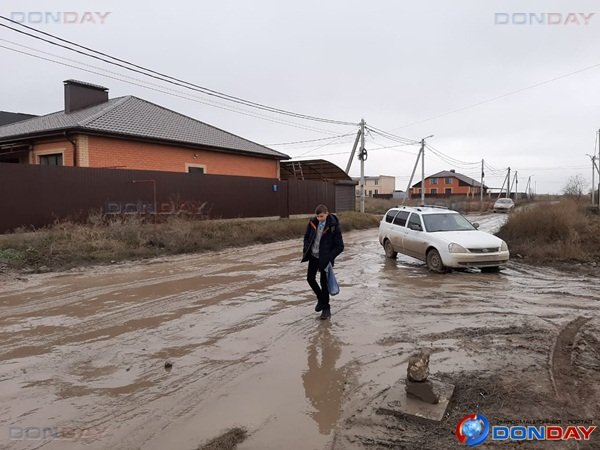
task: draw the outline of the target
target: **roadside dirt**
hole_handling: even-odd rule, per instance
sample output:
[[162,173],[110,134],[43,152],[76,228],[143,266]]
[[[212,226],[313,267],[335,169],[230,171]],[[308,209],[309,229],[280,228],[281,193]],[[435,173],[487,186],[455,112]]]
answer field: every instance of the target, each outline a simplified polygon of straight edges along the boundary
[[[476,271],[430,274],[421,263],[408,258],[385,260],[375,229],[345,234],[346,250],[335,267],[342,294],[332,299],[332,321],[318,321],[313,299],[305,280],[305,266],[299,263],[300,241],[287,241],[209,254],[164,258],[145,262],[4,280],[0,293],[0,448],[31,449],[197,449],[231,429],[245,429],[248,434],[237,449],[460,449],[453,428],[464,415],[479,412],[493,421],[517,419],[587,420],[598,425],[600,409],[600,278],[531,267],[515,262],[500,274],[482,274]],[[405,375],[408,356],[419,347],[431,348],[431,374],[457,386],[446,418],[438,424],[376,414],[375,405],[390,386]],[[533,443],[512,444],[487,442],[479,448],[509,448],[600,449],[600,432],[589,442]],[[493,229],[501,219],[486,215],[476,219],[484,229]]]

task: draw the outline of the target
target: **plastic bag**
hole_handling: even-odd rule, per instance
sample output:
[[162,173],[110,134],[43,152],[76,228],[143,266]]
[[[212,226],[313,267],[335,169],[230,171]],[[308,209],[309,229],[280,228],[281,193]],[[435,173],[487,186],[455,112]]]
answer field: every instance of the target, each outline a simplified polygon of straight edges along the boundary
[[326,269],[327,281],[329,293],[332,296],[338,295],[340,291],[340,289],[333,270],[333,269],[330,262]]

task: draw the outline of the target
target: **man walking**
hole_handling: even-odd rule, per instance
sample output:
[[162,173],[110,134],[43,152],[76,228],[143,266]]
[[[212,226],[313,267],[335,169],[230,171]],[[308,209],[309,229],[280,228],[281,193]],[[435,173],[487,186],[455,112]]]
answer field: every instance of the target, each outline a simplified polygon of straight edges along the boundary
[[[317,297],[317,303],[314,310],[321,313],[320,319],[327,319],[331,317],[326,269],[330,262],[333,267],[335,258],[343,251],[344,246],[339,219],[334,215],[329,213],[327,207],[321,204],[316,207],[315,214],[316,216],[309,221],[304,238],[304,245],[302,262],[308,261],[307,280]],[[316,279],[316,271],[320,272],[320,286]]]

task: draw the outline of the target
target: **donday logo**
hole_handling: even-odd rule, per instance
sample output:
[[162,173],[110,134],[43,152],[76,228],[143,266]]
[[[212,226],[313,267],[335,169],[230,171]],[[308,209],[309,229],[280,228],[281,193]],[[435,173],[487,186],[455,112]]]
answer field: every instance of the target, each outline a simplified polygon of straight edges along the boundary
[[479,445],[486,440],[490,432],[490,427],[488,419],[484,416],[479,414],[471,414],[463,417],[457,425],[455,432],[458,441],[467,446],[471,447]]

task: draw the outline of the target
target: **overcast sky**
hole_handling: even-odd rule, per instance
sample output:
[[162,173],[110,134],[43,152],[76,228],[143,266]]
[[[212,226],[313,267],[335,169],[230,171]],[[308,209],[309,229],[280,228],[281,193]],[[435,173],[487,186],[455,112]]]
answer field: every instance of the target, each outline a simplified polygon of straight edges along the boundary
[[[580,173],[591,184],[591,162],[587,154],[592,154],[600,121],[600,4],[596,1],[400,1],[334,1],[228,0],[187,2],[174,0],[157,4],[139,1],[7,1],[1,3],[0,13],[34,27],[149,68],[238,97],[294,112],[356,123],[363,117],[367,124],[413,140],[434,134],[428,142],[437,150],[461,162],[453,164],[426,150],[426,174],[453,168],[479,180],[481,159],[497,171],[486,169],[486,185],[500,188],[508,166],[517,171],[520,191],[531,175],[539,193],[559,193],[569,177]],[[110,96],[135,95],[298,158],[325,158],[345,168],[355,136],[294,145],[273,144],[323,138],[356,132],[357,127],[325,124],[243,109],[244,114],[221,109],[240,107],[220,100],[219,108],[203,103],[214,99],[129,72],[0,28],[0,45],[59,61],[53,54],[113,72],[112,78],[132,77],[182,92],[170,95],[102,76],[102,70],[87,66],[90,73],[0,48],[2,100],[0,110],[44,115],[63,108],[63,80],[73,78],[110,87]],[[397,189],[405,189],[419,146],[380,149],[397,144],[374,134],[367,137],[366,175],[397,175]],[[359,175],[359,163],[355,160],[350,175]],[[266,115],[270,120],[256,119],[255,114]],[[59,16],[38,13],[70,12]],[[196,102],[179,96],[196,96]],[[23,46],[52,54],[41,54]],[[563,76],[599,64],[591,69]]]

